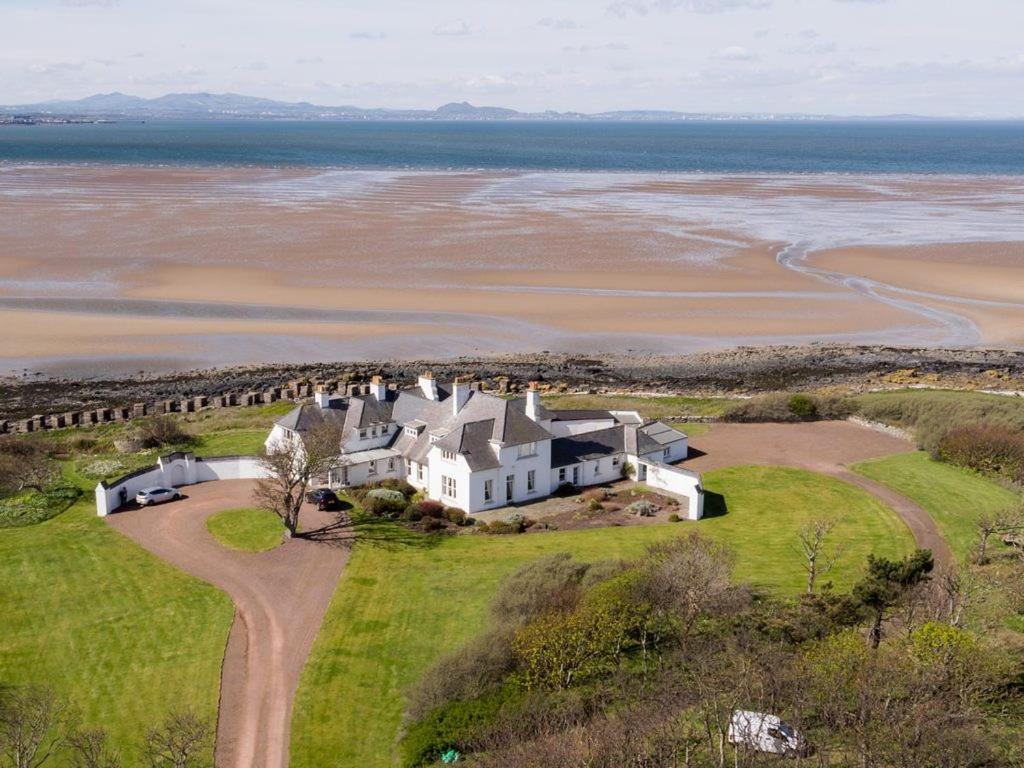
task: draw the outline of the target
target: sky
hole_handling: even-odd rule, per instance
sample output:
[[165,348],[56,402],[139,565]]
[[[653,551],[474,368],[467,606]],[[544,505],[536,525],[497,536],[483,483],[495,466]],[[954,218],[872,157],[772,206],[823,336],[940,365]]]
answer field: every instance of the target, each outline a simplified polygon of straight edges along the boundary
[[514,0],[334,0],[171,0],[0,0],[0,103],[19,104],[117,91],[151,98],[170,92],[228,92],[336,106],[432,108],[454,100],[526,110],[596,111],[625,109],[661,109],[682,111],[873,115],[903,113],[971,117],[1024,117],[1024,0]]

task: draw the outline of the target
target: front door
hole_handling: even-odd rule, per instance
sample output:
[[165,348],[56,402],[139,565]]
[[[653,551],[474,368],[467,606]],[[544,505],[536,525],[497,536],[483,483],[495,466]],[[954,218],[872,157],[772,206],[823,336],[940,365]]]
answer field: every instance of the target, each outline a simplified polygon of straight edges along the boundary
[[580,467],[577,466],[573,468],[573,477],[572,484],[578,486],[580,483]]
[[512,502],[514,491],[514,475],[506,475],[505,494],[505,499],[506,503]]
[[640,463],[637,469],[637,481],[642,482],[646,480],[647,476],[647,468],[646,464]]

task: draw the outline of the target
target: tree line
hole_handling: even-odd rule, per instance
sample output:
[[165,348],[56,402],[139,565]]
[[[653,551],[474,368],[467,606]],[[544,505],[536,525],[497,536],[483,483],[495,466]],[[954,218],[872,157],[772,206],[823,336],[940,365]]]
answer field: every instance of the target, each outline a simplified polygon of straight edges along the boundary
[[855,765],[861,768],[954,768],[1019,765],[1024,756],[1018,730],[1024,703],[1018,684],[1022,670],[1020,645],[1004,641],[1000,628],[1024,603],[1012,582],[1023,574],[1016,562],[1007,584],[973,568],[937,572],[930,552],[921,549],[901,559],[869,557],[862,577],[849,592],[839,593],[829,584],[815,586],[836,551],[828,545],[828,526],[808,526],[800,545],[808,565],[808,590],[797,599],[777,600],[733,580],[735,557],[728,548],[695,534],[654,545],[635,562],[581,563],[564,554],[546,557],[519,570],[504,582],[491,606],[489,628],[456,653],[445,656],[409,692],[401,756],[406,767],[427,765],[458,752],[466,763],[483,768],[677,768],[681,766],[758,766],[778,759],[728,744],[728,728],[735,710],[778,714],[814,747],[794,761],[813,766]]
[[152,768],[213,768],[214,729],[211,723],[186,710],[171,713],[159,723],[147,729],[138,743],[138,761],[127,763],[121,753],[111,742],[106,728],[85,725],[80,714],[73,705],[63,699],[50,687],[30,685],[21,687],[0,687],[0,761],[11,768],[42,768],[60,763],[75,768],[121,768],[130,764]]

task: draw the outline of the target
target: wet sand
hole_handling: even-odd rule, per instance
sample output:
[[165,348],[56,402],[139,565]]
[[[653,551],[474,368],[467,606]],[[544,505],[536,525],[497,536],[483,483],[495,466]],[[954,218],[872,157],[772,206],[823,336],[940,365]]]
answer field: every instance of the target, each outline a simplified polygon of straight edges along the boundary
[[1024,179],[964,177],[731,177],[589,173],[449,173],[0,165],[0,369],[109,356],[209,364],[412,356],[544,350],[685,352],[733,345],[821,341],[939,345],[1024,345]]

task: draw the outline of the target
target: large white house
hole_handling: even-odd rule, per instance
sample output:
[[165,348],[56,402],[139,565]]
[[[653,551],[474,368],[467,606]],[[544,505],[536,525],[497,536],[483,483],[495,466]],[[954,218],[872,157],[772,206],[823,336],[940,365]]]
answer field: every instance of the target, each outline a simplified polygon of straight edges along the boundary
[[699,519],[703,509],[703,495],[698,474],[671,465],[687,457],[687,436],[662,422],[644,422],[636,411],[550,410],[544,407],[534,384],[525,398],[507,399],[482,392],[479,385],[460,377],[449,387],[437,383],[429,372],[419,377],[418,386],[395,391],[375,376],[369,385],[351,386],[348,394],[316,393],[313,403],[300,405],[276,422],[265,444],[270,450],[278,441],[300,439],[304,432],[330,419],[343,428],[340,456],[326,481],[333,488],[351,487],[389,478],[404,479],[432,499],[471,513],[544,498],[565,483],[580,487],[620,480],[627,462],[635,469],[636,479],[688,499],[688,518]]

